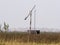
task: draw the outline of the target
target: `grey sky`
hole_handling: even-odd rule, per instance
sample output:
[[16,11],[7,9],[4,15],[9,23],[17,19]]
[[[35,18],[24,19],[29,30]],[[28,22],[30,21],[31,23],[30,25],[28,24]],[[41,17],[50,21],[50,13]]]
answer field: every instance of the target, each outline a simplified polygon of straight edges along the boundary
[[[28,15],[29,11],[34,5],[35,3],[36,5],[36,27],[39,28],[59,28],[60,30],[60,0],[0,0],[0,24],[3,24],[4,21],[10,25],[10,28],[14,28],[15,27],[20,28],[18,27],[23,28],[29,28],[29,20],[28,18],[25,22],[24,18]],[[34,12],[33,13],[34,15]]]

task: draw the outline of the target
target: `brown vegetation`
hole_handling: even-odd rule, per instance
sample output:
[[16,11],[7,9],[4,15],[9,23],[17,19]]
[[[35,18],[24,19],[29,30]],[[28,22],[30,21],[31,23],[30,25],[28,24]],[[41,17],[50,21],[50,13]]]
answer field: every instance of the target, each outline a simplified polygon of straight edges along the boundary
[[0,41],[11,41],[24,42],[28,42],[28,36],[29,36],[29,41],[32,42],[41,43],[39,42],[46,43],[53,43],[51,42],[55,43],[60,42],[60,33],[50,33],[52,32],[46,33],[35,34],[37,35],[33,34],[31,34],[29,35],[27,33],[23,33],[11,32],[7,33],[9,32],[2,32],[4,33],[0,32]]

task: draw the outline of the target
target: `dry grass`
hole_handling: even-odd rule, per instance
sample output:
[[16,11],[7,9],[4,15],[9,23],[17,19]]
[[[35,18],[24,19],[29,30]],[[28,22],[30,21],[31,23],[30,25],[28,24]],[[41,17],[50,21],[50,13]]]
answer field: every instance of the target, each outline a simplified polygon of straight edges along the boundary
[[7,33],[8,32],[4,33],[1,33],[0,31],[0,45],[60,45],[60,33],[43,33],[36,35],[31,34],[30,37],[29,36],[30,41],[29,39],[30,42],[28,44],[28,37],[29,35],[26,33],[11,33],[13,32]]
[[0,43],[0,45],[60,45],[60,43],[49,43],[51,44],[47,43],[36,43],[34,42],[30,43],[32,42],[28,43],[29,42],[26,43],[22,42],[18,42],[12,41],[14,42],[10,41],[8,42],[4,42]]

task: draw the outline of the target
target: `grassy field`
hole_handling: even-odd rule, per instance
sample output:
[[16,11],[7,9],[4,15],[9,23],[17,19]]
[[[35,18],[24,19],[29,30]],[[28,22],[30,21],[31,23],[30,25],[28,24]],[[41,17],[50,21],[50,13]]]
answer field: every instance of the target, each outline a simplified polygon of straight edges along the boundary
[[[11,32],[7,33],[9,32],[0,32],[0,45],[60,45],[60,33],[56,33],[48,32],[49,33],[45,32],[41,33],[37,35],[33,34],[28,35],[27,33],[23,33]],[[28,41],[29,38],[29,43]]]
[[30,42],[28,43],[29,42],[24,43],[26,42],[22,42],[10,41],[6,41],[8,42],[2,41],[4,42],[0,42],[0,45],[60,45],[60,43],[40,43]]

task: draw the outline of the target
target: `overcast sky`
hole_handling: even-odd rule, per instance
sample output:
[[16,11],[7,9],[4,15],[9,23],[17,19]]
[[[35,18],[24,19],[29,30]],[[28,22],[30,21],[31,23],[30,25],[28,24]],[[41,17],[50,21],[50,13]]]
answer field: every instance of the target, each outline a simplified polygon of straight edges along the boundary
[[[29,12],[36,3],[36,7],[33,11],[33,15],[32,19],[33,21],[34,20],[33,16],[34,18],[34,10],[36,10],[36,28],[56,28],[60,29],[60,0],[0,0],[0,24],[2,24],[3,26],[4,21],[10,25],[10,28],[29,28],[29,18],[26,20],[23,19],[29,14]],[[32,20],[33,23],[32,24],[32,28],[34,23]]]

